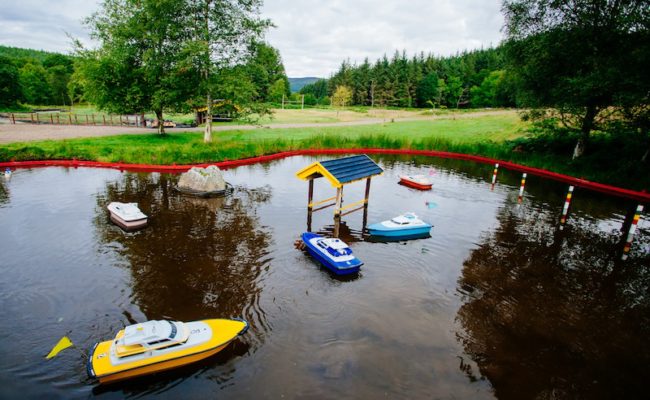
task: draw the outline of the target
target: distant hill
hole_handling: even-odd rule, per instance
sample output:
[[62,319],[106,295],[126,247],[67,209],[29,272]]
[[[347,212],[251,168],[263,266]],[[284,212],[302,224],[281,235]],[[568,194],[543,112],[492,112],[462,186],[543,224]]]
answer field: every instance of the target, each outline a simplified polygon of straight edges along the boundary
[[298,92],[300,89],[306,85],[311,84],[322,78],[314,77],[301,77],[299,78],[288,78],[290,85],[290,89],[292,93]]
[[9,58],[16,59],[33,59],[42,62],[50,55],[55,54],[59,54],[61,53],[50,52],[39,50],[30,49],[13,47],[8,46],[0,45],[0,54]]

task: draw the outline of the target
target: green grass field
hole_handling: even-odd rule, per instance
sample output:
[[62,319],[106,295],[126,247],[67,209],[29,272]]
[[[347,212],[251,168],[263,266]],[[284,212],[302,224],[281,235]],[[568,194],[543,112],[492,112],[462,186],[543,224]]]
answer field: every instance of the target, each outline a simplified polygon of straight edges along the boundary
[[[0,146],[0,161],[23,160],[71,159],[164,165],[204,163],[252,157],[289,150],[339,148],[370,148],[436,150],[485,156],[580,177],[593,181],[612,184],[639,190],[650,186],[650,177],[645,169],[645,164],[637,162],[620,163],[621,156],[615,150],[620,148],[628,156],[634,153],[620,143],[598,143],[595,136],[591,154],[575,161],[571,159],[571,148],[558,152],[547,150],[522,151],[522,143],[529,143],[527,136],[528,123],[522,122],[514,111],[492,115],[469,115],[464,118],[450,117],[368,125],[340,126],[325,126],[309,128],[263,128],[247,130],[214,131],[212,143],[203,143],[203,132],[171,133],[161,136],[154,132],[137,135],[123,135],[78,139],[15,143]],[[640,154],[634,154],[634,160],[640,158]]]
[[211,162],[267,154],[284,150],[308,148],[347,147],[419,148],[447,150],[457,147],[477,147],[496,144],[521,135],[524,125],[513,112],[512,114],[461,119],[427,120],[356,126],[338,126],[334,127],[238,130],[214,132],[212,143],[204,144],[202,133],[172,133],[162,136],[154,133],[138,135],[124,135],[105,137],[19,143],[8,144],[0,148],[0,160],[69,159],[73,158],[98,161],[158,164]]

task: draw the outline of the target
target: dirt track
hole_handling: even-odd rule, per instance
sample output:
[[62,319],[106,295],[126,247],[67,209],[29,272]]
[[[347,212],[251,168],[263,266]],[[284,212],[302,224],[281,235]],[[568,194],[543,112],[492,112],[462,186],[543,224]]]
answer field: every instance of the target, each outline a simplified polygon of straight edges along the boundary
[[[124,134],[155,134],[156,130],[145,128],[122,127],[116,126],[82,126],[64,125],[32,124],[24,123],[12,124],[6,119],[0,119],[0,144],[6,143],[46,140],[56,140],[86,137],[97,137]],[[370,118],[353,121],[318,123],[283,123],[263,125],[264,128],[301,128],[347,126],[367,125],[384,123],[387,119],[377,118]],[[494,111],[484,111],[468,113],[460,113],[456,115],[430,116],[407,118],[395,118],[394,122],[446,119],[455,118],[460,119],[482,117],[480,116],[512,114],[516,112],[512,110],[496,110]],[[247,130],[261,128],[256,125],[230,125],[213,127],[214,131],[241,130]],[[172,134],[176,132],[201,132],[202,128],[171,128],[166,131]]]

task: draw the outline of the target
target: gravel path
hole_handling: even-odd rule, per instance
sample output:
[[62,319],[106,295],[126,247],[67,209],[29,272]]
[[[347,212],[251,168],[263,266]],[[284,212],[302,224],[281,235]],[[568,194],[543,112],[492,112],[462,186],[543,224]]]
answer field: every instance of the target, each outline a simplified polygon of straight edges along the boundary
[[[35,124],[23,123],[12,124],[6,119],[0,118],[0,144],[45,140],[56,140],[87,137],[97,137],[124,134],[156,134],[156,130],[148,128],[122,127],[116,126],[86,126],[64,125]],[[260,126],[254,125],[231,125],[214,127],[213,131],[244,130],[258,129],[262,127],[271,129],[288,128],[332,127],[341,126],[353,126],[386,123],[387,119],[375,118],[353,121],[321,123],[310,123],[272,124]],[[401,118],[395,118],[394,122],[447,119],[454,118],[460,119],[473,118],[490,115],[515,114],[515,110],[496,110],[494,111],[484,111],[468,113],[460,113],[454,116],[450,115],[427,117]],[[178,132],[201,132],[202,128],[170,128],[165,131],[171,134]]]

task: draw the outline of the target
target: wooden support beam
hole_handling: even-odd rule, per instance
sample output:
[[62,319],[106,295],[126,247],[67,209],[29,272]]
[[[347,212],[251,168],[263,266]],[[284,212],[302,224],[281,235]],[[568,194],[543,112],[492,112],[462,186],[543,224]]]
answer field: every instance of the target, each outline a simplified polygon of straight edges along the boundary
[[336,201],[336,208],[334,212],[335,212],[335,216],[340,216],[340,214],[342,203],[343,188],[342,186],[337,188]]
[[312,201],[313,199],[313,195],[314,183],[313,179],[310,179],[309,181],[308,196],[308,208],[310,211],[313,207]]

